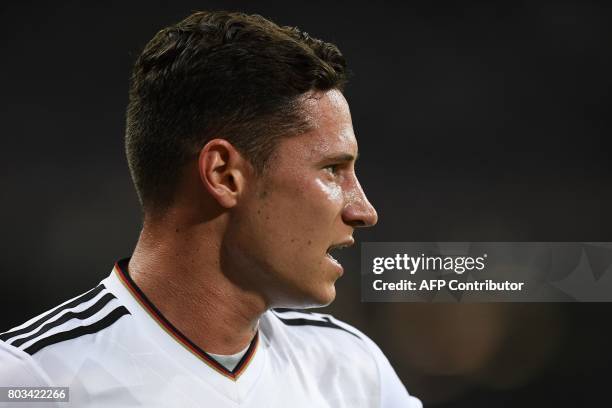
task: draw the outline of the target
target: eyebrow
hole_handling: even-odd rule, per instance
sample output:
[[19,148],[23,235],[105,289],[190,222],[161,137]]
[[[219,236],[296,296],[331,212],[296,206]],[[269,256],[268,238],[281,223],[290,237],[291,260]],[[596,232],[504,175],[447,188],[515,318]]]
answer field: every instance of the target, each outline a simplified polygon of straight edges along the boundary
[[326,161],[347,162],[357,161],[359,157],[359,153],[355,156],[345,153],[341,153],[341,154],[329,156],[324,159]]

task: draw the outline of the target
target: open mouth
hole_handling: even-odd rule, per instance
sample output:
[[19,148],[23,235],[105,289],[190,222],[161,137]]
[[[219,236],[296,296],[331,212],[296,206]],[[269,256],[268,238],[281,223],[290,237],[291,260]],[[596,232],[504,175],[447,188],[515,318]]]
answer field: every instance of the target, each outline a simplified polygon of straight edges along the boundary
[[333,256],[332,252],[336,253],[345,248],[351,245],[349,244],[336,244],[338,245],[333,245],[328,248],[326,252],[326,256],[333,262],[338,265],[340,265],[340,262]]
[[333,256],[328,252],[327,254],[326,252],[326,257],[332,261],[334,263],[338,265],[340,265],[340,262]]

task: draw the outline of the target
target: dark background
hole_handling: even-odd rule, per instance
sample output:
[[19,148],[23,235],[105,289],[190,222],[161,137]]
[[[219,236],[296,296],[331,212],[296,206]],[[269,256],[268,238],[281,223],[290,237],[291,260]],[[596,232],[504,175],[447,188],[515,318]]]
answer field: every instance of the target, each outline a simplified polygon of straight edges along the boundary
[[[109,273],[115,260],[130,254],[140,230],[140,214],[123,153],[124,114],[131,63],[156,31],[199,9],[228,9],[259,13],[283,25],[297,25],[316,37],[337,43],[345,55],[354,74],[347,91],[362,156],[357,166],[363,186],[380,214],[379,226],[357,234],[360,241],[612,241],[610,135],[612,51],[611,8],[607,3],[576,1],[517,3],[468,2],[448,3],[284,2],[110,2],[85,5],[76,2],[2,3],[0,83],[1,96],[2,172],[0,330],[7,329],[93,286]],[[338,300],[327,310],[365,331],[381,346],[409,389],[429,407],[610,406],[608,370],[611,362],[610,304],[364,304],[360,302],[358,247],[345,253],[346,274],[338,284]]]

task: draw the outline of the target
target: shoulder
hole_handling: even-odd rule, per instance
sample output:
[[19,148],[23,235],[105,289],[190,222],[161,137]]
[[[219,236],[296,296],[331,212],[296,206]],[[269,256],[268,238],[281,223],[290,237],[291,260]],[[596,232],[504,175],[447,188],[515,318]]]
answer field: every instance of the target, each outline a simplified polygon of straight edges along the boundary
[[[0,386],[18,389],[26,387],[43,387],[58,386],[52,382],[29,355],[0,341]],[[57,408],[59,404],[52,402],[39,401],[35,405],[40,408]],[[27,404],[11,402],[5,399],[0,401],[0,407],[11,407],[24,406]],[[5,390],[5,396],[7,395]]]
[[304,310],[280,308],[276,308],[268,311],[265,316],[272,319],[280,322],[286,326],[303,329],[307,332],[311,331],[319,335],[323,333],[330,334],[340,334],[334,331],[336,330],[343,332],[342,337],[348,335],[357,340],[363,340],[366,336],[354,327],[340,320],[329,314],[318,313]]
[[23,352],[0,341],[0,383],[4,386],[47,386],[51,385],[51,381],[47,377],[40,369],[34,360],[28,354]]
[[332,316],[332,315],[292,309],[282,309],[276,308],[265,313],[262,320],[263,332],[270,331],[270,335],[275,336],[280,340],[289,341],[294,344],[299,343],[305,346],[311,345],[321,349],[327,349],[334,351],[339,348],[344,350],[348,347],[357,350],[366,351],[368,348],[365,335],[354,327]]
[[104,285],[104,283],[12,329],[0,334],[0,360],[15,370],[33,370],[55,380],[65,380],[75,375],[85,359],[93,359],[104,349],[105,339],[120,319],[130,313]]
[[375,399],[379,401],[379,406],[383,408],[401,406],[412,408],[422,407],[421,402],[409,394],[381,349],[369,337],[353,326],[330,315],[289,309],[273,309],[265,314],[262,320],[262,330],[270,339],[271,349],[278,348],[286,354],[305,354],[309,361],[316,361],[319,366],[324,367],[332,365],[334,369],[327,369],[326,373],[333,372],[352,379],[354,385],[361,384],[364,391],[376,395]]
[[[314,363],[318,367],[322,367],[324,363],[339,369],[343,367],[354,373],[361,373],[363,377],[369,376],[376,371],[376,361],[369,344],[370,340],[364,334],[354,327],[328,314],[324,314],[290,309],[272,309],[264,314],[260,322],[260,330],[270,345],[271,352],[295,361],[304,367]],[[370,380],[376,380],[373,376]]]

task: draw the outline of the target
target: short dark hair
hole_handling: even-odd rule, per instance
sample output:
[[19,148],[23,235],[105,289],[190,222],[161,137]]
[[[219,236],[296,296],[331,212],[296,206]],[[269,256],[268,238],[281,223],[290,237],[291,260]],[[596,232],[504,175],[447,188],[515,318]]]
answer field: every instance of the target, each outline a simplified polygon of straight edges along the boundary
[[149,209],[159,210],[172,204],[182,167],[200,151],[207,141],[215,137],[227,139],[252,163],[256,171],[262,171],[279,138],[303,132],[309,127],[302,109],[301,98],[309,91],[342,90],[347,79],[345,59],[335,45],[314,38],[295,27],[280,27],[261,16],[234,12],[214,11],[194,13],[182,21],[159,31],[147,45],[135,63],[130,85],[126,132],[126,150],[129,167],[141,203],[145,212]]

